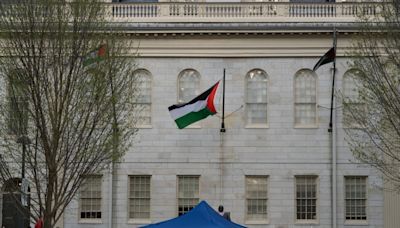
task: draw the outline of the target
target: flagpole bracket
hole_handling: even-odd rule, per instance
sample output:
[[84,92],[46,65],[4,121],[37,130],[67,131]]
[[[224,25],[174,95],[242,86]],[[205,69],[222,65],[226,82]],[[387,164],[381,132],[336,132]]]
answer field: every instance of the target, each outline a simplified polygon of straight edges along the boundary
[[223,122],[221,125],[220,131],[221,133],[225,133],[226,131],[224,124]]

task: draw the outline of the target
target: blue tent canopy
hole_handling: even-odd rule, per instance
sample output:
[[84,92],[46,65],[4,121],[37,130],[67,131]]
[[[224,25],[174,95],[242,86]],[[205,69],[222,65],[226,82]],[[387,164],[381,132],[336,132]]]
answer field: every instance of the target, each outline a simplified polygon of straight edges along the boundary
[[143,228],[200,228],[247,228],[245,227],[227,220],[221,216],[212,208],[204,201],[201,201],[197,206],[187,213],[181,216],[172,219],[157,223],[144,226],[140,227]]

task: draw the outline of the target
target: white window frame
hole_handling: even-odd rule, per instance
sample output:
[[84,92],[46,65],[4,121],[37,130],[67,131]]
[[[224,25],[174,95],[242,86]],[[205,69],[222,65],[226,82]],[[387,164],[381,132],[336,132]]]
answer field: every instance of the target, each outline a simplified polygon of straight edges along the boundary
[[[184,76],[187,71],[193,71],[197,78],[198,78],[198,82],[196,86],[195,96],[192,99],[199,95],[200,95],[201,91],[200,89],[201,79],[201,74],[196,70],[192,68],[187,68],[180,71],[180,72],[177,79],[177,103],[180,104],[185,103],[190,101],[191,100],[185,101],[180,101],[181,99],[180,95],[181,83],[180,79]],[[187,128],[193,128],[191,129],[201,128],[200,122],[196,122],[186,127]]]
[[[368,192],[368,176],[364,175],[347,175],[343,177],[343,191],[344,209],[343,207],[344,215],[345,225],[368,225],[368,220],[369,216],[368,209],[368,201],[369,197]],[[346,214],[346,209],[347,205],[346,203],[347,199],[346,194],[346,178],[364,178],[365,182],[365,211],[366,219],[364,220],[358,220],[350,219],[346,219],[347,215]]]
[[[102,223],[103,215],[104,217],[103,208],[103,177],[102,175],[98,175],[94,174],[92,175],[88,175],[83,178],[87,179],[85,178],[100,178],[100,197],[101,195],[100,202],[100,208],[101,218],[83,218],[81,217],[82,209],[82,203],[81,188],[79,191],[79,199],[78,222],[81,223],[89,223],[98,224]],[[84,181],[81,186],[82,188],[84,185],[85,179]],[[94,199],[98,199],[100,198],[96,198]]]
[[[319,224],[319,176],[314,174],[309,174],[311,175],[296,175],[294,179],[294,215],[295,223],[298,224],[310,224],[314,225]],[[298,211],[297,210],[297,181],[298,179],[296,178],[313,178],[315,181],[315,193],[316,195],[315,210],[316,216],[315,214],[315,219],[298,219],[297,216]]]
[[[346,105],[356,106],[360,106],[362,111],[367,112],[366,105],[357,98],[352,99],[348,97],[349,95],[350,94],[346,94],[347,90],[346,87],[349,86],[349,81],[345,80],[352,77],[354,77],[353,74],[363,74],[362,72],[357,69],[348,69],[344,74],[342,79],[343,97],[342,121],[342,124],[343,128],[350,129],[358,129],[362,128],[362,126],[356,122],[353,121],[347,122],[345,117],[345,113],[347,109]],[[353,78],[354,82],[357,79]],[[359,91],[358,88],[357,91]]]
[[[127,211],[128,223],[143,224],[150,223],[151,219],[151,195],[152,183],[151,185],[152,180],[152,176],[150,175],[129,175],[128,178],[128,195],[127,193],[128,199],[128,207]],[[134,177],[141,178],[148,178],[149,180],[149,198],[144,198],[131,196],[131,190],[132,182],[132,178],[136,178]],[[130,217],[131,212],[130,208],[131,204],[131,201],[137,199],[147,199],[149,202],[149,217],[145,218],[138,218]]]
[[[201,198],[200,197],[200,175],[177,175],[176,182],[176,194],[177,192],[176,200],[177,198],[176,212],[177,216],[181,216],[179,214],[179,205],[180,207],[179,200],[182,199],[197,199],[197,203],[194,205],[192,206],[194,207],[199,203]],[[179,195],[179,182],[180,178],[197,178],[198,182],[197,196],[199,197],[195,198],[197,197],[186,197],[180,198]]]
[[[296,72],[293,78],[293,99],[294,97],[293,104],[293,118],[294,128],[318,128],[319,122],[318,101],[318,87],[319,83],[318,81],[318,77],[316,73],[309,69],[300,69],[300,70]],[[296,123],[296,108],[297,104],[314,104],[312,103],[296,102],[296,91],[297,93],[296,84],[296,79],[305,71],[307,72],[314,77],[315,83],[315,119],[314,124],[304,124]]]
[[[250,225],[255,224],[253,225],[260,224],[269,224],[269,206],[268,208],[269,200],[268,194],[269,196],[269,188],[268,190],[269,184],[269,176],[267,175],[246,175],[245,178],[245,223]],[[248,207],[248,199],[249,201],[248,194],[248,187],[247,182],[248,178],[264,178],[266,181],[266,190],[267,194],[265,198],[257,198],[258,201],[258,199],[262,200],[266,200],[266,217],[263,219],[253,219],[249,218]]]
[[[140,76],[147,75],[144,77],[148,77],[148,78],[150,82],[150,86],[149,90],[150,96],[150,102],[135,102],[135,104],[142,105],[148,105],[150,110],[149,111],[150,119],[150,123],[148,124],[143,124],[138,118],[137,126],[135,127],[142,128],[152,128],[152,124],[153,120],[152,112],[153,106],[152,108],[153,93],[152,95],[153,85],[153,77],[151,73],[151,72],[146,69],[141,68],[134,71],[133,75],[135,76],[138,74],[142,75]],[[143,112],[142,111],[142,110],[138,110],[138,112]],[[137,79],[138,81],[139,84],[139,79]],[[138,91],[139,93],[142,91]],[[139,114],[139,116],[141,116],[140,113]],[[143,74],[141,73],[144,72]]]
[[[267,73],[263,70],[258,68],[250,70],[246,75],[245,78],[245,121],[244,119],[245,124],[245,128],[268,128],[269,126],[269,114],[268,110],[269,104],[269,77]],[[261,71],[263,76],[265,76],[266,80],[266,102],[249,102],[248,99],[248,86],[250,74],[255,71]],[[249,104],[265,104],[267,109],[266,114],[266,122],[264,123],[250,123],[248,122],[249,108]]]

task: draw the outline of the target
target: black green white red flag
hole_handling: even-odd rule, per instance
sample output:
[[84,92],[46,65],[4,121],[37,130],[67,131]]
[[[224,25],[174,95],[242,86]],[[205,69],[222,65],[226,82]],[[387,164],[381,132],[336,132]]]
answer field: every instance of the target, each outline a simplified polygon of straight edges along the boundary
[[83,62],[83,66],[88,66],[94,63],[96,63],[102,61],[106,56],[106,45],[103,44],[98,48],[88,53],[84,58]]
[[333,62],[336,56],[336,52],[335,47],[332,47],[329,51],[324,54],[315,65],[313,69],[313,71],[315,71],[321,66],[328,63]]
[[215,96],[219,83],[218,81],[217,83],[207,90],[187,103],[180,104],[176,104],[169,107],[168,108],[171,116],[175,121],[179,129],[185,128],[187,126],[200,120],[204,119],[209,116],[217,113],[214,103]]

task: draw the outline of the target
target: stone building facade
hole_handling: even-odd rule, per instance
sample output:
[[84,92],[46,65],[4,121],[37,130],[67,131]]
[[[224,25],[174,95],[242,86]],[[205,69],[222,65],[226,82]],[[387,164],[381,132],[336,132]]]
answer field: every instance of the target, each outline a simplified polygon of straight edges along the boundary
[[[110,3],[114,26],[125,30],[129,39],[138,40],[138,74],[144,78],[142,123],[133,147],[120,162],[107,172],[94,176],[67,209],[62,222],[64,227],[73,228],[135,227],[171,218],[188,210],[200,200],[205,200],[216,209],[221,203],[230,212],[233,221],[255,228],[332,227],[383,227],[384,220],[383,209],[384,196],[380,188],[382,181],[377,172],[368,166],[355,163],[345,141],[344,127],[349,127],[342,118],[343,108],[339,99],[334,103],[333,132],[329,132],[332,79],[332,64],[324,65],[315,72],[310,71],[320,57],[332,46],[334,27],[337,31],[336,92],[350,96],[351,86],[345,79],[357,70],[350,69],[346,55],[351,42],[351,36],[356,30],[356,10],[362,10],[370,14],[376,13],[375,4],[353,3],[328,3],[318,4],[280,2],[264,3],[161,3]],[[168,106],[180,102],[207,89],[221,78],[226,69],[225,120],[226,132],[221,132],[221,113],[197,123],[183,130],[178,129],[168,113]],[[221,108],[220,93],[216,100],[219,112]]]

